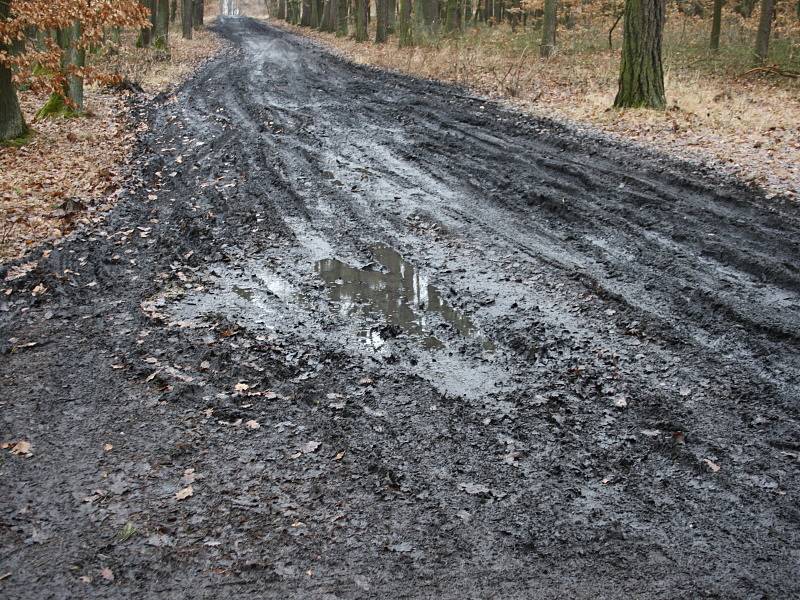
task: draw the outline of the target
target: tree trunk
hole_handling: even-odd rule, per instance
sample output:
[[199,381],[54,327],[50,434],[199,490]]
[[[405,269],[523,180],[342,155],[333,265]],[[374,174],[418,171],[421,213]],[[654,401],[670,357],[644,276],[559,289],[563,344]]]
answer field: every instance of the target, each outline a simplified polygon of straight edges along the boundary
[[770,39],[774,5],[773,0],[761,0],[761,11],[758,29],[755,50],[756,58],[759,63],[763,63],[768,58],[769,43]]
[[169,46],[169,0],[155,0],[157,3],[155,33],[153,44],[157,49],[166,50]]
[[322,5],[322,0],[311,0],[311,19],[310,26],[313,28],[319,28],[322,18]]
[[455,32],[461,30],[461,5],[460,0],[446,0],[445,31],[449,33]]
[[388,0],[376,0],[376,15],[377,19],[376,24],[376,32],[375,43],[385,43],[388,38]]
[[[58,42],[63,51],[62,60],[62,71],[67,74],[72,67],[81,68],[85,67],[86,49],[77,47],[81,34],[81,26],[79,22],[75,22],[72,26],[58,31],[57,36]],[[68,99],[72,105],[72,109],[76,111],[82,111],[84,104],[83,99],[84,83],[83,78],[69,73],[66,78],[64,89],[64,97]]]
[[626,0],[622,55],[618,94],[614,102],[614,107],[633,107],[664,108],[666,104],[663,75],[662,53],[661,49],[663,28],[665,19],[665,0]]
[[[0,63],[0,142],[18,138],[28,131],[20,108],[16,90],[13,83],[11,70]],[[0,23],[10,15],[10,0],[0,0]],[[10,51],[11,48],[0,44],[0,51]]]
[[346,37],[348,34],[348,20],[349,0],[338,0],[336,11],[336,20],[337,24],[336,29],[336,37]]
[[396,22],[397,4],[396,0],[387,0],[388,11],[387,26],[387,33],[392,34],[396,32]]
[[356,25],[355,42],[363,42],[368,40],[368,32],[367,28],[369,5],[369,0],[355,0],[356,8]]
[[312,0],[302,0],[302,11],[301,16],[300,25],[307,27],[311,25],[311,20]]
[[204,25],[204,14],[205,10],[204,1],[206,0],[194,0],[194,12],[193,23],[196,30]]
[[286,20],[287,16],[286,7],[286,0],[278,0],[277,10],[276,13],[276,17],[281,20]]
[[170,9],[170,23],[174,24],[177,20],[178,6],[178,0],[171,0]]
[[553,55],[556,51],[557,6],[558,0],[545,0],[544,5],[544,9],[542,33],[542,41],[540,47],[540,56],[545,58]]
[[193,35],[193,0],[181,0],[182,6],[181,14],[182,18],[182,34],[184,39],[192,39]]
[[411,20],[412,0],[400,0],[398,27],[398,44],[400,48],[413,46],[412,24]]
[[150,15],[150,19],[151,27],[146,27],[141,29],[137,44],[138,47],[147,48],[151,46],[152,42],[153,27],[155,14],[154,5],[155,0],[140,0],[140,4],[148,10]]
[[724,0],[714,0],[710,48],[713,50],[718,50],[720,45],[721,23],[722,9]]

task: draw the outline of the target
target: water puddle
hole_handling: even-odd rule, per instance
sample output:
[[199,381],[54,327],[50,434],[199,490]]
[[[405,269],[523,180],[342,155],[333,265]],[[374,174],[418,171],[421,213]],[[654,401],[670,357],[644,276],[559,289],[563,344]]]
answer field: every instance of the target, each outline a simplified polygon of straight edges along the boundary
[[468,318],[449,305],[442,297],[440,293],[415,266],[404,260],[399,253],[386,245],[374,245],[370,249],[376,262],[358,269],[336,259],[322,259],[315,264],[315,270],[326,283],[331,298],[345,318],[356,318],[367,323],[359,331],[359,337],[369,346],[379,350],[388,340],[404,333],[418,340],[425,349],[440,349],[445,345],[433,331],[449,329],[460,337],[478,339],[485,350],[494,350],[492,342],[483,336]]

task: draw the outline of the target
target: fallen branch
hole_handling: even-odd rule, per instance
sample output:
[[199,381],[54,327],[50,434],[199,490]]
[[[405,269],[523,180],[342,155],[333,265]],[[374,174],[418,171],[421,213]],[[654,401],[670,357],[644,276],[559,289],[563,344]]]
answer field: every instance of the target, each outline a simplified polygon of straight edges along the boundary
[[778,67],[778,65],[773,65],[769,66],[755,67],[745,72],[740,76],[743,77],[755,73],[768,73],[795,79],[800,78],[800,72],[785,70]]

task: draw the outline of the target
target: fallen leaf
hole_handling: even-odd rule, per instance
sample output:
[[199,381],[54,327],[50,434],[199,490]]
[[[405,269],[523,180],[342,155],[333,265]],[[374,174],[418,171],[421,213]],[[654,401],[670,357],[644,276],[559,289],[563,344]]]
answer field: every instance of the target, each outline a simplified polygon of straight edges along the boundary
[[720,466],[714,462],[707,458],[702,460],[709,468],[712,472],[717,472],[720,470]]
[[403,543],[395,544],[389,546],[389,550],[393,552],[404,553],[412,552],[414,548],[410,542],[401,542]]
[[245,424],[245,425],[248,429],[255,430],[259,429],[261,427],[259,423],[257,421],[253,420],[248,420]]
[[102,569],[101,569],[100,573],[103,579],[108,580],[106,581],[113,582],[115,578],[115,577],[111,569],[107,567],[106,567]]
[[243,392],[249,389],[250,387],[248,384],[240,382],[241,383],[237,383],[234,387],[235,391],[239,392]]
[[342,459],[346,452],[342,451],[340,452],[338,452],[333,459],[338,461]]
[[322,442],[314,441],[310,441],[303,445],[301,449],[302,453],[306,454],[315,452],[320,446]]
[[14,443],[11,449],[12,454],[19,455],[23,455],[27,457],[32,456],[31,447],[31,443],[27,441],[19,441]]
[[175,494],[176,500],[181,501],[187,499],[193,495],[193,489],[191,485],[189,485],[182,489]]
[[691,394],[691,388],[687,387],[688,386],[684,386],[679,389],[679,395],[683,397],[688,396]]
[[107,443],[103,445],[103,450],[107,452],[111,451],[113,449],[113,445],[109,443]]
[[467,483],[459,484],[459,488],[466,493],[471,495],[486,494],[490,493],[490,489],[488,486],[481,484]]

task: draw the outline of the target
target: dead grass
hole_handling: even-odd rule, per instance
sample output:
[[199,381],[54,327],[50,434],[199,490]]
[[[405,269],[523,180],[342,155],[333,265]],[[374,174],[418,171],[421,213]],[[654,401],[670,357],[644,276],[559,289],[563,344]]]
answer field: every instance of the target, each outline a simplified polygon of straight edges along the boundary
[[[19,93],[24,114],[34,134],[29,142],[19,147],[0,147],[0,262],[23,256],[29,248],[47,241],[57,242],[78,224],[100,221],[105,212],[113,206],[136,133],[126,111],[123,95],[92,86],[87,88],[85,102],[87,114],[82,118],[34,121],[33,116],[47,99],[28,92]],[[181,82],[202,62],[215,54],[221,46],[219,39],[209,31],[197,31],[193,40],[182,40],[178,31],[172,33],[170,61],[159,51],[133,48],[133,34],[126,36],[121,53],[94,58],[95,63],[111,71],[116,71],[142,86],[146,93],[155,94]]]
[[[666,111],[612,110],[619,68],[620,32],[613,39],[615,50],[608,50],[607,30],[611,25],[560,33],[560,54],[546,61],[538,58],[539,30],[512,32],[507,26],[474,29],[457,38],[436,40],[431,46],[399,49],[394,39],[385,45],[365,44],[272,20],[274,24],[316,39],[355,62],[463,85],[481,94],[505,100],[533,114],[584,124],[620,138],[646,143],[670,154],[715,165],[722,171],[765,188],[768,194],[797,198],[800,194],[800,81],[773,77],[742,76],[753,60],[748,51],[751,36],[740,27],[728,22],[721,53],[706,51],[706,23],[690,19],[668,26],[665,41],[666,84],[669,107]],[[780,38],[773,46],[778,57],[796,70],[795,61],[800,61],[800,48],[789,38]]]

